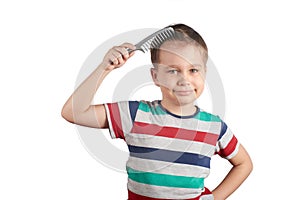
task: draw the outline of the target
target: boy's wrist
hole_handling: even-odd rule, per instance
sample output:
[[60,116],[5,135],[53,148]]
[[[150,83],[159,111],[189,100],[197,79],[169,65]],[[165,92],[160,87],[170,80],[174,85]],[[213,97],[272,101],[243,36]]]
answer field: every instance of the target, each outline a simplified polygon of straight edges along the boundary
[[216,200],[224,200],[224,198],[223,198],[219,196],[218,196],[217,192],[213,191],[212,190],[213,199]]
[[114,68],[114,66],[108,63],[104,62],[102,62],[97,68],[98,70],[108,72],[112,71]]

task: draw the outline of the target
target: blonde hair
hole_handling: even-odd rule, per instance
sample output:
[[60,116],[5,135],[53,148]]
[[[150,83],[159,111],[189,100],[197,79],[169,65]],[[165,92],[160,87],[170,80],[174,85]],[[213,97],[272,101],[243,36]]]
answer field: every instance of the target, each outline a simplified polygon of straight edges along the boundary
[[192,28],[184,24],[177,24],[168,26],[173,28],[175,32],[175,36],[172,38],[166,40],[158,46],[155,47],[150,49],[151,57],[151,61],[154,66],[155,66],[155,64],[159,63],[159,57],[160,47],[164,42],[173,40],[178,41],[182,41],[187,43],[188,44],[195,44],[195,45],[200,47],[200,48],[204,49],[205,55],[204,54],[206,61],[208,58],[208,49],[206,44],[201,35]]

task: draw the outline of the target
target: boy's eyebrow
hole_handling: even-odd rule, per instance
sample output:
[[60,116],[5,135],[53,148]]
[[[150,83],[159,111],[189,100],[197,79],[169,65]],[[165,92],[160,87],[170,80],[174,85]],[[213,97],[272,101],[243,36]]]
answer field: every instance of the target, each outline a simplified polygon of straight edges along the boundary
[[[183,67],[196,67],[200,68],[203,66],[200,64],[191,64]],[[165,65],[166,67],[177,68],[180,66],[178,65]]]

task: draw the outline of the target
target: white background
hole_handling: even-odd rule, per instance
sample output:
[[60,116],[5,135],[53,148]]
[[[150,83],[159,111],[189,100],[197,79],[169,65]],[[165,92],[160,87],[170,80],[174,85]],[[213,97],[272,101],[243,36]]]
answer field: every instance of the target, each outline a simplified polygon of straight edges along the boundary
[[[90,199],[126,199],[126,175],[106,167],[93,158],[82,144],[75,126],[64,121],[60,115],[61,108],[73,90],[79,72],[83,63],[92,51],[103,42],[119,33],[142,28],[160,28],[173,23],[182,22],[198,30],[204,38],[209,48],[209,54],[221,75],[226,97],[226,111],[224,119],[247,149],[253,160],[254,170],[246,182],[228,199],[232,200],[263,199],[296,199],[298,194],[299,166],[298,158],[299,132],[298,114],[300,110],[299,101],[299,59],[300,39],[299,21],[300,15],[297,1],[262,1],[254,0],[245,2],[229,0],[225,1],[175,0],[145,1],[137,0],[123,1],[119,0],[111,1],[11,1],[0,2],[0,66],[1,116],[0,157],[0,199],[8,200],[27,199]],[[213,189],[229,169],[222,159],[214,158],[212,164],[212,172],[206,184]]]

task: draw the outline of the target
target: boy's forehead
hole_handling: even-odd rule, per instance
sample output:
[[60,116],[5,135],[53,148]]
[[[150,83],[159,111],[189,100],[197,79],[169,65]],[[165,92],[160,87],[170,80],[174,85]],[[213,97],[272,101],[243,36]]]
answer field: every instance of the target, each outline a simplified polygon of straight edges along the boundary
[[205,65],[206,61],[205,50],[199,45],[192,44],[181,41],[168,41],[164,43],[163,43],[161,47],[160,46],[159,57],[159,64],[171,66],[169,65],[176,65],[180,64],[185,66],[194,65]]

